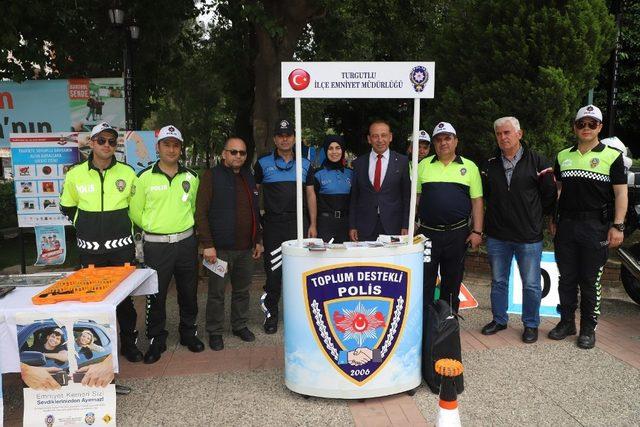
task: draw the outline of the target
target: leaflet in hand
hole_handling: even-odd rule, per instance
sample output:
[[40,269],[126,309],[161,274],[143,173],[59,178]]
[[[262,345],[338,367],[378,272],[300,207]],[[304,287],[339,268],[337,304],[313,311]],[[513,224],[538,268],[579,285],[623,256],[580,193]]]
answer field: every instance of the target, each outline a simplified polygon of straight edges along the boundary
[[203,258],[203,265],[210,270],[221,277],[224,277],[228,269],[228,263],[225,261],[219,258],[217,258],[215,263],[211,263],[207,261],[207,260]]

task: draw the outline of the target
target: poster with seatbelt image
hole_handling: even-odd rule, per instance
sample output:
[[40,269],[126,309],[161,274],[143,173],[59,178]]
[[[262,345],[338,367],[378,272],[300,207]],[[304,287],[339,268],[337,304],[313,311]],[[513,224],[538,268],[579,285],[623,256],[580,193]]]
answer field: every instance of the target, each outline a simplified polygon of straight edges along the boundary
[[62,132],[60,133],[30,134],[19,134],[11,133],[10,138],[18,222],[19,227],[32,227],[38,225],[69,225],[70,223],[60,211],[59,198],[65,175],[72,165],[78,162],[78,133]]
[[[560,317],[556,309],[559,303],[558,284],[559,272],[556,264],[554,252],[543,252],[541,262],[541,276],[542,298],[539,312],[541,316],[556,317]],[[508,313],[522,315],[522,282],[515,256],[512,262],[509,280],[509,298]]]
[[20,355],[21,376],[25,384],[23,421],[24,425],[116,425],[116,399],[114,379],[114,351],[117,345],[115,333],[115,320],[111,314],[105,312],[63,313],[52,318],[40,313],[16,313],[17,338]]
[[36,266],[59,265],[64,264],[66,257],[67,251],[64,225],[51,225],[47,226],[35,226],[35,236],[36,252],[37,256],[35,264]]

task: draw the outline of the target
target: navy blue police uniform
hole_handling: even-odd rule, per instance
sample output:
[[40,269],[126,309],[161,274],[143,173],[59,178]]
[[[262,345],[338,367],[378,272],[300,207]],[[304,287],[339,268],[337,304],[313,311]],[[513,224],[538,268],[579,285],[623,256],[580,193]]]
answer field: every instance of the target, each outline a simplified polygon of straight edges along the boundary
[[[264,214],[262,218],[264,250],[264,265],[266,280],[262,302],[268,318],[278,320],[278,303],[281,295],[282,281],[282,271],[277,260],[281,253],[275,252],[281,245],[285,241],[297,238],[296,201],[296,175],[295,158],[287,161],[277,154],[277,150],[273,151],[259,158],[254,166],[255,182],[261,186],[263,194]],[[302,158],[302,179],[305,186],[313,186],[313,172],[310,160]],[[304,199],[304,229],[308,229],[308,219],[306,215],[306,199]]]

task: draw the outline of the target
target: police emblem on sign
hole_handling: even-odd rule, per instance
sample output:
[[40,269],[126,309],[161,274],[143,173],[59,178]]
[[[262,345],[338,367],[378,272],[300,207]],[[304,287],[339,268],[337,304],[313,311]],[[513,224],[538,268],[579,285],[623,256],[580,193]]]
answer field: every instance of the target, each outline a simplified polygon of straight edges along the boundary
[[414,87],[415,92],[422,92],[424,89],[429,77],[426,67],[422,66],[416,66],[411,70],[409,78]]
[[182,187],[185,193],[188,193],[190,189],[190,183],[186,180],[182,182]]
[[590,162],[591,169],[597,167],[599,163],[599,159],[597,158],[592,158]]
[[123,192],[126,187],[126,182],[122,179],[118,179],[115,183],[115,184],[117,188],[120,192]]
[[364,385],[376,375],[391,357],[402,334],[406,309],[409,303],[409,270],[399,266],[387,264],[356,265],[352,264],[345,264],[314,271],[304,276],[304,283],[307,315],[319,345],[334,368],[355,385]]

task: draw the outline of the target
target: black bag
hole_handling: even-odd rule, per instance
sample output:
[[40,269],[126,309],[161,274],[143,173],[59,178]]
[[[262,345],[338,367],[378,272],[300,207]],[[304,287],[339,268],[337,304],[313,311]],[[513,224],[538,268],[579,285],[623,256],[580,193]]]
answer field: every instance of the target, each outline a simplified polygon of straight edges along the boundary
[[[442,300],[435,300],[428,308],[427,313],[424,313],[423,320],[424,336],[422,352],[422,376],[433,393],[438,394],[440,388],[441,378],[435,371],[435,364],[437,360],[444,358],[450,358],[458,360],[462,362],[461,354],[460,331],[459,322],[456,314],[453,313],[448,303]],[[455,383],[458,394],[462,393],[464,389],[463,374],[455,378]]]

